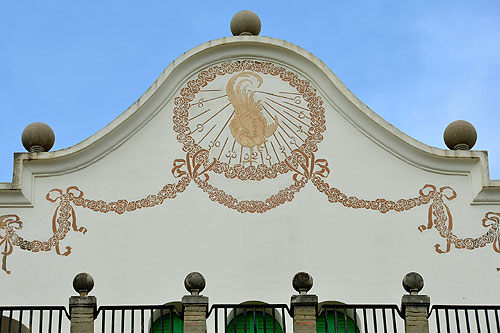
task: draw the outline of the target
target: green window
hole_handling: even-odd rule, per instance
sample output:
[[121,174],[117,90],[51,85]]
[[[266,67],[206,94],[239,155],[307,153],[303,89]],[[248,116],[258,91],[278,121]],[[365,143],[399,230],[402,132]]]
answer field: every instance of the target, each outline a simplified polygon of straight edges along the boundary
[[[173,333],[182,333],[183,331],[183,321],[179,316],[174,313],[172,313],[173,331]],[[163,315],[163,333],[172,333],[171,329],[171,325],[170,321],[171,317],[170,313],[167,313]],[[151,333],[162,333],[162,323],[161,318],[159,318],[154,321],[151,331]]]
[[[328,332],[326,330],[326,319],[325,312],[322,311],[316,322],[317,326],[317,333],[334,333],[336,332],[340,333],[344,333],[346,325],[345,321],[345,317],[347,317],[347,332],[352,333],[359,333],[359,327],[356,331],[354,320],[348,316],[344,316],[343,312],[331,310],[332,311],[328,311]],[[336,330],[335,321],[337,321],[337,331]]]
[[[235,319],[231,320],[228,325],[227,330],[228,333],[237,332],[238,333],[245,333],[245,319],[246,317],[246,332],[251,333],[255,332],[254,319],[254,311],[246,311],[246,316],[242,313],[238,314]],[[273,332],[275,326],[275,332],[279,333],[283,332],[280,324],[277,318],[273,320],[273,315],[266,313],[265,316],[265,322],[262,311],[255,311],[255,319],[257,331],[259,333],[264,332],[264,321],[265,323],[265,332]],[[235,320],[236,322],[236,331],[235,330]]]

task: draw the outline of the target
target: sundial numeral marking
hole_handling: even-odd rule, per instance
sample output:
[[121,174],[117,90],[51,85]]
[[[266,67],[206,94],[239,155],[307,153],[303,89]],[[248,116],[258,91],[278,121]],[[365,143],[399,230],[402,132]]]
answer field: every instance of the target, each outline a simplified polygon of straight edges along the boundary
[[274,132],[273,135],[277,143],[278,143],[280,152],[286,156],[286,148],[283,146],[281,144],[275,134]]
[[237,155],[237,154],[234,150],[232,151],[228,151],[225,156],[231,159],[231,158],[235,158]]
[[251,163],[257,163],[257,156],[258,156],[256,152],[252,152],[251,154],[249,153],[245,153],[243,159],[243,164],[248,163],[250,163],[250,166],[254,165]]
[[210,141],[209,146],[208,144],[209,148],[209,152],[215,145],[215,147],[219,147],[220,146],[220,142],[218,141]]

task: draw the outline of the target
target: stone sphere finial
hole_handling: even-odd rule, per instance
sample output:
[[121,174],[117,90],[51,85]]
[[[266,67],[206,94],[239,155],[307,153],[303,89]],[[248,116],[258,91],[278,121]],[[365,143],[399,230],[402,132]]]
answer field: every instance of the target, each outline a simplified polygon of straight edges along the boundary
[[253,35],[258,36],[261,30],[261,22],[259,17],[254,12],[247,10],[242,10],[235,14],[232,19],[230,25],[231,32],[235,36],[249,35]]
[[469,150],[473,147],[476,142],[477,138],[477,133],[473,125],[466,121],[462,120],[458,120],[449,124],[446,128],[443,136],[445,143],[449,149],[454,150]]
[[402,281],[403,288],[411,295],[415,295],[423,289],[424,285],[424,280],[422,276],[418,273],[416,272],[410,272],[405,275]]
[[204,289],[206,285],[206,283],[204,278],[202,274],[198,272],[191,272],[186,276],[184,281],[184,285],[187,291],[191,293],[191,295],[199,295]]
[[76,275],[73,280],[73,286],[74,290],[80,294],[80,296],[87,296],[89,292],[93,289],[94,285],[94,280],[92,276],[88,273],[83,272]]
[[35,122],[30,124],[23,130],[22,137],[22,141],[23,145],[28,152],[40,152],[49,151],[53,147],[55,140],[55,136],[53,131],[50,126],[44,123],[40,122]]
[[299,272],[293,277],[292,284],[293,288],[300,294],[307,294],[308,291],[312,288],[313,284],[313,280],[312,276],[308,273],[304,272]]

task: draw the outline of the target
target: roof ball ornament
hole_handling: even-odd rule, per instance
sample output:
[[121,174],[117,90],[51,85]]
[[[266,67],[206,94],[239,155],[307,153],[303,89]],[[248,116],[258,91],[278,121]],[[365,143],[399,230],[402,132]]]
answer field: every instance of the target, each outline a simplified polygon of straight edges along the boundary
[[411,295],[416,295],[423,289],[424,285],[424,280],[422,276],[418,273],[416,272],[410,272],[405,275],[402,281],[403,288]]
[[73,280],[73,286],[74,290],[80,294],[80,296],[88,296],[88,293],[93,289],[94,285],[94,280],[92,276],[88,273],[84,272],[76,275]]
[[473,125],[466,121],[462,120],[458,120],[449,124],[446,128],[443,136],[445,143],[449,149],[454,150],[469,150],[473,147],[476,142],[477,138],[477,133]]
[[22,141],[23,145],[27,151],[31,153],[38,152],[44,152],[48,151],[53,147],[55,140],[55,136],[53,131],[50,126],[44,123],[40,122],[35,122],[30,124],[23,130],[22,137]]
[[204,289],[206,285],[205,279],[204,278],[202,274],[198,272],[191,272],[186,276],[184,281],[184,285],[187,291],[191,293],[191,295],[199,295]]
[[232,19],[230,25],[231,32],[235,36],[249,36],[253,35],[258,36],[261,30],[261,22],[258,16],[254,12],[247,10],[242,10],[235,14]]
[[292,284],[293,288],[302,295],[305,295],[312,288],[313,284],[313,280],[312,276],[308,273],[304,272],[299,272],[293,277]]

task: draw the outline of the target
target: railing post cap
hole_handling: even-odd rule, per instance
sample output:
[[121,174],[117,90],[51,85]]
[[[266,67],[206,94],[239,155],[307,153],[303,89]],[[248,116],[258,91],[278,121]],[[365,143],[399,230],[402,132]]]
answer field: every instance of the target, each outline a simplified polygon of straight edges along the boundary
[[93,289],[94,285],[94,279],[89,273],[83,272],[76,275],[73,280],[73,286],[74,290],[80,294],[80,296],[87,296],[89,292]]
[[191,293],[191,295],[199,295],[204,289],[206,285],[205,279],[204,278],[202,274],[198,272],[191,272],[186,276],[184,281],[184,285],[187,291]]
[[305,295],[312,288],[313,284],[313,279],[311,275],[309,273],[305,272],[297,272],[293,278],[292,283],[293,288],[302,295]]
[[402,281],[403,288],[411,295],[416,295],[423,289],[424,285],[424,280],[422,276],[418,273],[416,272],[410,272],[405,275]]

